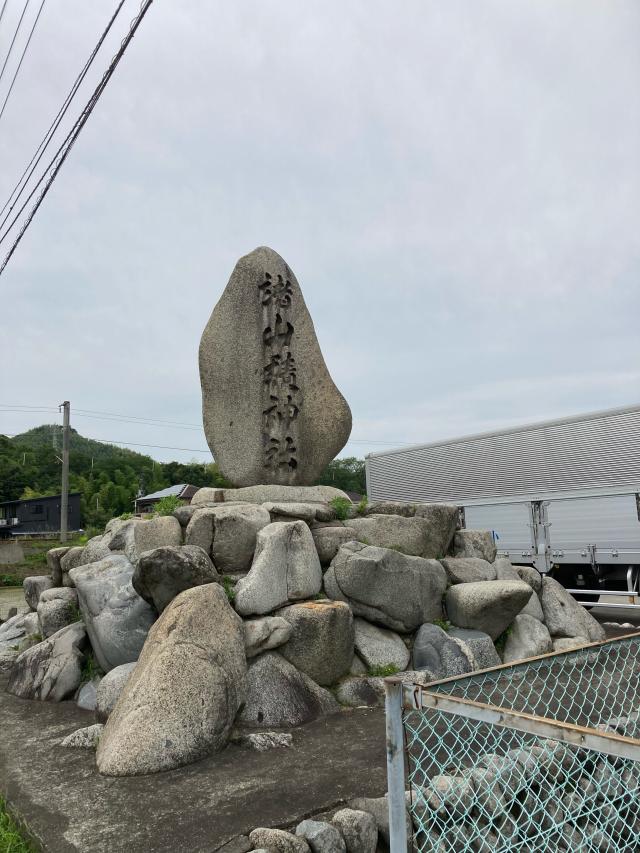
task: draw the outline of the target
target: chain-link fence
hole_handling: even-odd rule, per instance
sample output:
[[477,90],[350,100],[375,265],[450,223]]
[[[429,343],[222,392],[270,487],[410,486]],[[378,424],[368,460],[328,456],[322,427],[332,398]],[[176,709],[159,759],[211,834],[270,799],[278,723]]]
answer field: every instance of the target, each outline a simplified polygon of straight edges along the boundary
[[387,679],[387,741],[389,782],[391,853],[404,853],[408,846],[422,853],[480,853],[560,851],[640,852],[640,633],[616,640],[545,656],[423,686]]

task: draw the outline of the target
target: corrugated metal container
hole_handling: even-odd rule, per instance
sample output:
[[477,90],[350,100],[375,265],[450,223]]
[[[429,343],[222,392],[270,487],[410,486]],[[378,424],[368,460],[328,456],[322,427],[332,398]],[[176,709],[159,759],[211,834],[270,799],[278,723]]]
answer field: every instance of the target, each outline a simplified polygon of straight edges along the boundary
[[462,504],[523,499],[536,500],[568,494],[592,495],[640,491],[640,405],[638,405],[461,438],[371,454],[366,459],[368,500],[394,500],[424,502],[452,502]]

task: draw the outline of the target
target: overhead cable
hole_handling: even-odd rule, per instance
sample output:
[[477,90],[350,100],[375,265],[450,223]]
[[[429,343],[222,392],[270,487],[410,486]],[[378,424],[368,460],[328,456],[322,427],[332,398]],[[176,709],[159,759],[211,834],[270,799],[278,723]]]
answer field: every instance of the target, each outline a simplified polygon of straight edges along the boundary
[[0,109],[0,120],[4,113],[7,103],[11,94],[17,77],[28,49],[46,0],[42,0],[42,1],[31,29],[17,67],[13,77],[6,96],[2,106]]
[[[1,81],[15,42],[18,34],[25,14],[29,4],[30,0],[26,0],[25,4],[9,47],[8,51],[1,69],[0,70],[0,81]],[[4,13],[4,6],[3,11]]]
[[[113,58],[109,66],[78,119],[59,150],[61,153],[52,161],[53,169],[44,187],[0,267],[0,276],[4,270],[50,188],[72,147],[89,117],[142,21],[154,0],[143,0],[138,14],[131,24],[129,31],[123,40],[120,48]],[[2,242],[28,202],[28,198],[5,233],[0,238]],[[29,197],[33,195],[33,190]]]

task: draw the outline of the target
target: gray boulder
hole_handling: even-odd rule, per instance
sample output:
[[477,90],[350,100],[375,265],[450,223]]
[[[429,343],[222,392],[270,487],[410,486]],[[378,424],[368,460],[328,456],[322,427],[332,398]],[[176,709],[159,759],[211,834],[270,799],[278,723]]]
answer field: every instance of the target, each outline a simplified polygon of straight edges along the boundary
[[385,706],[384,679],[377,677],[370,677],[348,676],[340,681],[335,691],[335,696],[341,705],[349,707],[376,707]]
[[499,666],[502,662],[489,635],[481,631],[459,628],[452,626],[448,632],[449,638],[463,644],[464,651],[471,661],[473,670],[479,670]]
[[540,595],[542,590],[542,575],[535,567],[517,565],[513,567],[523,582],[528,583],[537,595]]
[[104,726],[98,723],[90,726],[78,729],[63,739],[60,745],[66,748],[74,748],[95,749],[101,736]]
[[344,840],[338,829],[325,821],[310,820],[308,819],[301,822],[296,828],[296,835],[305,839],[313,853],[346,853],[346,848]]
[[476,629],[485,632],[494,640],[512,623],[515,617],[527,603],[533,593],[532,589],[522,581],[494,581],[459,584],[450,588],[446,595],[446,607],[449,618],[453,624],[459,627]]
[[84,546],[73,546],[68,549],[66,553],[60,559],[60,566],[62,574],[62,586],[73,586],[73,582],[68,573],[74,568],[83,564]]
[[294,666],[322,686],[330,686],[349,671],[354,653],[354,620],[350,608],[342,601],[309,601],[285,607],[276,614],[291,624],[292,632],[286,643],[280,647],[279,653]]
[[36,611],[40,596],[45,590],[49,589],[53,586],[53,582],[49,576],[32,576],[24,579],[23,584],[23,588],[25,600],[31,611]]
[[90,711],[95,711],[96,707],[96,702],[97,690],[101,679],[97,676],[92,679],[82,684],[77,693],[76,700],[76,704],[82,709]]
[[326,526],[312,529],[312,534],[315,546],[322,566],[327,566],[333,559],[336,555],[341,545],[349,541],[356,540],[357,536],[355,531],[352,527],[338,526]]
[[56,701],[61,701],[73,695],[80,685],[85,651],[87,645],[84,625],[78,622],[64,628],[55,634],[21,653],[15,660],[11,669],[7,691],[23,698]]
[[507,557],[501,556],[503,557],[497,557],[492,566],[495,572],[495,579],[502,580],[521,580],[521,577],[511,563],[510,559]]
[[516,616],[506,640],[503,655],[503,662],[507,663],[548,653],[552,651],[552,642],[549,632],[544,624],[534,617],[527,614],[522,613]]
[[26,635],[25,620],[25,614],[17,614],[0,625],[0,654],[7,652],[13,652],[18,645],[24,640]]
[[235,716],[244,699],[246,664],[241,621],[233,611],[222,588],[217,584],[207,584],[184,591],[173,600],[152,628],[139,660],[106,724],[97,751],[98,770],[103,774],[113,776],[137,775],[171,769],[197,760],[224,747],[228,740]]
[[258,532],[254,561],[249,574],[238,582],[235,589],[235,608],[243,616],[268,613],[292,601],[314,597],[322,588],[322,571],[311,533],[307,525],[301,521],[271,523]]
[[423,528],[424,532],[425,551],[422,556],[438,559],[447,553],[453,539],[459,520],[459,509],[456,505],[448,504],[417,504],[389,501],[369,503],[366,509],[366,515],[395,515],[410,518],[416,517],[424,519],[429,523]]
[[332,823],[341,833],[345,841],[347,853],[375,853],[378,840],[378,831],[375,818],[367,812],[348,808],[337,811],[332,819]]
[[135,662],[120,665],[109,671],[100,681],[97,688],[95,708],[96,718],[100,721],[105,722],[113,710],[131,674],[136,666]]
[[79,617],[77,591],[69,587],[49,588],[43,592],[38,603],[37,612],[43,637],[49,637],[64,627],[78,621]]
[[243,622],[246,658],[250,658],[269,650],[282,646],[289,638],[293,630],[292,624],[280,616],[274,616],[247,620]]
[[199,546],[210,555],[219,571],[223,573],[246,572],[251,565],[256,547],[258,533],[271,522],[270,514],[263,507],[249,504],[228,506],[223,504],[216,506],[199,509],[193,516],[186,529],[184,543]]
[[271,501],[278,502],[317,502],[329,504],[336,497],[349,500],[348,495],[343,491],[334,487],[325,485],[307,486],[296,486],[269,484],[264,484],[235,488],[216,489],[212,488],[202,488],[198,490],[192,499],[192,505],[200,505],[221,502],[242,502],[260,504]]
[[160,613],[180,592],[198,585],[220,581],[220,577],[207,553],[201,547],[190,545],[183,546],[163,546],[141,553],[132,577],[132,584],[137,593]]
[[198,509],[198,505],[184,505],[178,507],[174,510],[173,515],[179,521],[181,528],[185,529],[193,516]]
[[554,652],[562,652],[572,650],[588,644],[591,641],[585,637],[575,637],[569,638],[563,637],[565,638],[557,638],[552,640],[552,647]]
[[475,557],[449,557],[441,560],[451,584],[487,581],[496,579],[496,571],[493,565],[483,559]]
[[110,521],[105,528],[104,541],[111,551],[117,553],[122,553],[128,558],[130,562],[135,563],[137,558],[134,533],[136,526],[147,523],[140,518],[124,519],[115,518]]
[[271,853],[310,853],[310,849],[305,839],[282,830],[258,827],[249,833],[249,839],[252,845],[255,850],[265,850]]
[[330,599],[347,601],[355,614],[397,631],[410,632],[425,622],[442,618],[442,598],[447,586],[446,573],[439,562],[402,554],[396,551],[353,542],[342,545],[324,577],[325,590]]
[[454,556],[459,557],[476,557],[492,563],[496,560],[497,550],[492,534],[488,531],[466,530],[459,530],[455,533],[453,545]]
[[[386,796],[377,798],[366,798],[362,797],[351,800],[348,804],[348,808],[358,811],[363,811],[371,815],[375,820],[379,834],[385,844],[390,847],[389,820],[389,800]],[[406,822],[407,839],[409,840],[413,834],[411,820],[407,813]]]
[[551,577],[545,576],[542,582],[541,603],[544,614],[544,620],[552,637],[587,637],[592,643],[606,639],[606,633],[600,624],[566,591],[564,587]]
[[326,522],[335,518],[335,510],[326,503],[269,501],[262,505],[269,513],[272,521],[297,519],[302,520],[310,524],[315,521]]
[[246,680],[247,692],[246,704],[240,714],[239,722],[255,726],[262,725],[279,727],[298,726],[324,715],[330,714],[339,710],[339,706],[331,694],[297,669],[280,655],[274,652],[267,652],[254,660],[249,667]]
[[[496,578],[499,580],[512,580],[516,581],[523,580],[527,582],[526,577],[523,579],[507,557],[498,557],[493,564],[496,571]],[[542,622],[544,621],[544,616],[538,596],[535,591],[521,612],[523,614],[531,616]],[[540,579],[540,577],[536,569],[533,570]],[[529,584],[533,589],[533,583]]]
[[70,546],[64,546],[51,549],[47,552],[46,559],[53,586],[56,587],[62,586],[62,570],[60,562],[62,557],[68,552]]
[[205,435],[218,466],[228,479],[241,486],[269,483],[294,486],[312,484],[345,444],[351,431],[351,411],[331,379],[320,350],[313,325],[298,283],[291,269],[277,253],[268,247],[260,247],[239,260],[202,336],[199,353]]
[[355,618],[355,647],[361,660],[365,663],[367,669],[372,669],[393,666],[399,671],[406,669],[410,659],[410,653],[407,647],[399,635],[389,630],[378,627],[361,618]]
[[[41,626],[39,620],[37,612],[30,612],[24,615],[24,630],[27,637],[32,636],[39,635]],[[43,639],[40,636],[39,639]]]
[[182,542],[182,529],[178,520],[172,516],[162,516],[151,518],[133,526],[133,536],[136,559],[143,553],[164,546],[180,546]]
[[110,536],[99,535],[90,539],[84,547],[81,559],[83,564],[87,564],[98,561],[107,557],[111,553],[108,544]]
[[470,672],[473,668],[473,661],[463,643],[450,636],[439,626],[427,623],[421,626],[415,637],[413,649],[413,667],[417,670],[426,669],[433,673],[437,679],[445,678]]
[[278,748],[290,748],[293,744],[293,737],[291,733],[266,731],[266,732],[249,733],[241,735],[232,741],[243,747],[252,749],[258,752],[264,752]]
[[69,575],[78,592],[80,610],[97,660],[104,673],[123,663],[128,663],[138,659],[150,628],[156,617],[155,613],[133,588],[132,583],[133,567],[126,556],[113,554],[101,561],[72,569]]
[[435,558],[442,555],[442,551],[436,555],[434,546],[430,520],[425,518],[417,517],[406,518],[402,516],[379,514],[381,515],[369,515],[363,518],[354,518],[349,521],[349,526],[356,530],[356,538],[361,541],[365,541],[373,546],[393,549],[407,555]]

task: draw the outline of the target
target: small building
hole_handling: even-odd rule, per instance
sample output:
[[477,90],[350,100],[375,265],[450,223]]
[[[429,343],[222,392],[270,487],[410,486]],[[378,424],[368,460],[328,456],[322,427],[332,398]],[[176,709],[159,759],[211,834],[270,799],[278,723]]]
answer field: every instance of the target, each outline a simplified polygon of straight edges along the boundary
[[185,504],[189,504],[193,496],[199,489],[199,487],[186,484],[177,484],[144,496],[138,497],[135,502],[135,512],[141,514],[152,512],[155,504],[163,498],[170,496],[174,496],[178,498]]
[[[25,535],[52,533],[57,535],[60,531],[61,519],[61,494],[50,496],[10,501],[0,502],[0,538],[19,537]],[[81,525],[80,506],[80,492],[69,493],[68,500],[68,518],[67,527],[68,531],[78,531]]]

